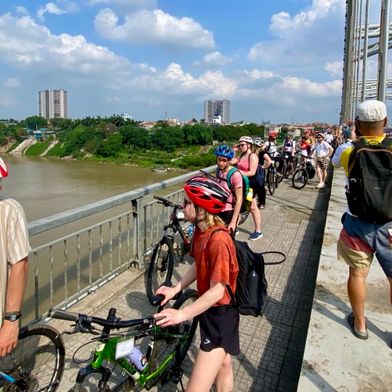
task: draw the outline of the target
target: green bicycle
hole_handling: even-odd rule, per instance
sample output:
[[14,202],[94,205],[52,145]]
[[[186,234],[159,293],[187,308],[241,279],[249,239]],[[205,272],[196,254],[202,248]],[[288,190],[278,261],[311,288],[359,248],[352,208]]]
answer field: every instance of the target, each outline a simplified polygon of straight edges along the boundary
[[[115,392],[130,391],[136,386],[147,390],[159,382],[163,384],[170,380],[176,383],[180,383],[183,389],[181,365],[192,342],[198,323],[197,317],[175,326],[164,328],[157,325],[153,316],[130,320],[123,320],[116,317],[116,308],[111,308],[106,319],[97,317],[57,310],[51,312],[49,317],[75,322],[73,331],[66,333],[88,333],[100,336],[92,340],[96,340],[100,343],[93,353],[90,363],[79,370],[75,385],[70,391],[84,391]],[[175,301],[172,308],[179,309],[186,306],[197,299],[197,291],[189,289],[183,292]],[[116,369],[120,371],[113,388],[109,387],[109,380]],[[158,311],[162,310],[161,302],[165,298],[161,295],[157,295],[153,305],[159,306]],[[115,329],[128,329],[123,333],[110,333]],[[100,377],[97,387],[92,385],[97,383],[96,379],[91,379],[96,373]],[[99,333],[92,323],[104,327]]]

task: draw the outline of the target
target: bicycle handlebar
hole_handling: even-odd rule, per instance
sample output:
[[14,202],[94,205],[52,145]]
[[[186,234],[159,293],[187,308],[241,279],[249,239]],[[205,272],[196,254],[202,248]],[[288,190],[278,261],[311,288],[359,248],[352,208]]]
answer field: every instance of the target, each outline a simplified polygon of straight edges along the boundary
[[155,200],[156,199],[163,204],[164,204],[165,207],[173,207],[182,208],[182,206],[180,205],[175,204],[169,200],[165,198],[158,196],[154,195]]
[[96,324],[109,329],[113,329],[128,328],[138,326],[149,326],[155,322],[154,316],[151,316],[139,319],[125,320],[115,317],[116,308],[110,308],[108,319],[92,316],[87,315],[82,313],[74,313],[61,310],[53,310],[49,312],[49,317],[56,319],[60,319],[68,321],[74,321],[75,323],[87,328],[91,326],[91,324]]

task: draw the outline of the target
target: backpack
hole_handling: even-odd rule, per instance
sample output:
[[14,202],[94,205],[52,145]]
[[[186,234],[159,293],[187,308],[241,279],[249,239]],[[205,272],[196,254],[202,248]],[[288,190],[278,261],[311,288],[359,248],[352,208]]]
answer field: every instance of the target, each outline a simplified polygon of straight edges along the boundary
[[[235,198],[235,190],[232,185],[231,182],[231,178],[234,173],[238,171],[241,174],[242,178],[242,184],[243,198],[240,213],[245,213],[243,212],[249,211],[251,203],[253,196],[253,191],[251,187],[250,189],[250,185],[248,177],[244,175],[235,167],[232,167],[227,174],[226,178],[227,184],[230,190],[234,196]],[[219,179],[223,180],[223,178],[219,176],[219,168],[217,168],[216,173],[216,178]]]
[[386,136],[381,143],[374,141],[367,141],[364,137],[353,143],[354,148],[349,157],[348,172],[348,183],[346,195],[349,208],[352,213],[367,222],[381,224],[392,221],[392,136]]
[[[236,249],[236,253],[239,269],[235,295],[228,284],[226,286],[231,298],[233,306],[237,307],[240,315],[250,315],[256,317],[262,315],[262,309],[264,302],[264,298],[267,293],[268,284],[265,275],[265,265],[280,264],[284,262],[287,256],[280,252],[268,252],[258,253],[253,251],[245,241],[238,241],[232,237]],[[278,262],[265,263],[263,255],[271,253],[278,254],[284,257]],[[212,236],[216,232],[224,230],[219,228],[211,232],[210,238],[207,242],[206,247]]]

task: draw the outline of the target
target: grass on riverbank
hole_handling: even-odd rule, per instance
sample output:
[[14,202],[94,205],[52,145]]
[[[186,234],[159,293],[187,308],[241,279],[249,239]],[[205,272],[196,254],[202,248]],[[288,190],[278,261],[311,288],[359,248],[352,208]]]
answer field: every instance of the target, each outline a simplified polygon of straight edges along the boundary
[[45,141],[41,142],[38,142],[32,145],[25,151],[25,155],[28,156],[40,156],[49,146],[51,142],[52,141]]

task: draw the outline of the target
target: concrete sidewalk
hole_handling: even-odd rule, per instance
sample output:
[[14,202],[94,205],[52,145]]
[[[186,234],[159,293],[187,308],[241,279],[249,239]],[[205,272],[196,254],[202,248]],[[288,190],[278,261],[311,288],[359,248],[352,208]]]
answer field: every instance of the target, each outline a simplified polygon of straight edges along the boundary
[[377,261],[373,262],[367,281],[366,317],[368,321],[369,339],[365,341],[360,340],[353,336],[347,324],[346,317],[352,311],[348,300],[346,284],[348,273],[348,267],[345,263],[336,261],[336,244],[342,226],[340,220],[346,206],[346,201],[344,191],[344,174],[342,169],[335,169],[330,198],[314,299],[298,391],[302,392],[325,391],[392,391],[392,349],[387,346],[392,339],[392,314],[389,298],[389,285],[383,272]]

